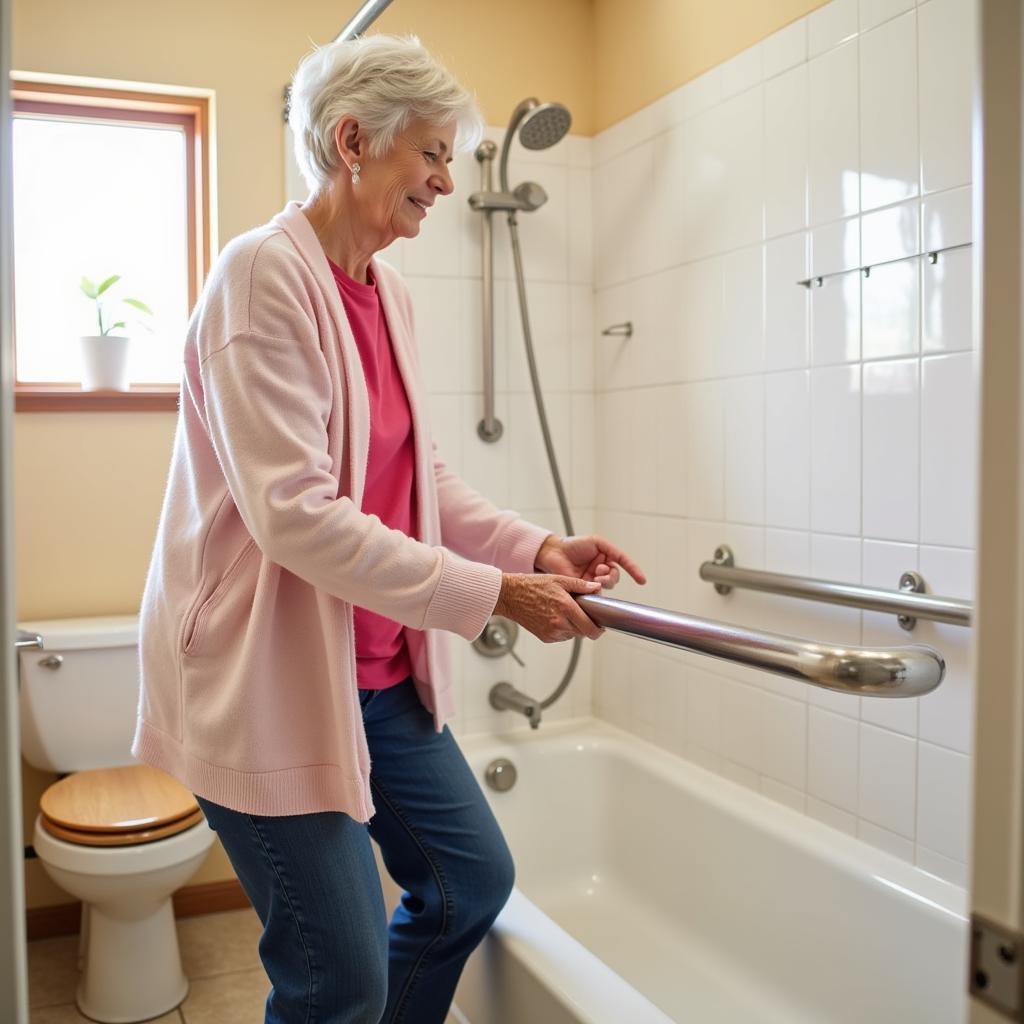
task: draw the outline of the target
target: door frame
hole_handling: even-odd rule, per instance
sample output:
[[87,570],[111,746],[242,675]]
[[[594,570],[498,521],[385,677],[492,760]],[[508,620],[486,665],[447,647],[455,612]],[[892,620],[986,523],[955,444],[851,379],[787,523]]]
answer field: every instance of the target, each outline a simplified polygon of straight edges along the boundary
[[[1022,305],[1024,258],[1024,193],[1022,56],[1024,21],[1020,0],[978,0],[973,152],[974,208],[974,326],[981,348],[975,639],[972,666],[976,692],[971,913],[1018,934],[1024,923],[1024,597],[1024,349]],[[970,1002],[970,1024],[991,1024],[1008,1019],[972,995]]]
[[12,327],[13,245],[11,232],[12,190],[12,121],[9,83],[10,57],[11,0],[0,0],[0,78],[6,85],[0,92],[0,1020],[28,1024],[28,998],[21,765],[19,734],[17,669],[15,648],[16,612],[14,589],[13,498],[13,334]]

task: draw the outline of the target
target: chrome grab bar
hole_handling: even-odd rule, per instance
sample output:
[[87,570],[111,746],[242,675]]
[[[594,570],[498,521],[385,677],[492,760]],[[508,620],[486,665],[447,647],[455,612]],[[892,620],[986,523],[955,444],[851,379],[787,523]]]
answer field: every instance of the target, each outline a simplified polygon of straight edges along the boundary
[[923,645],[888,648],[836,647],[785,635],[752,630],[707,619],[625,601],[583,594],[576,599],[589,617],[600,626],[703,655],[739,663],[838,692],[888,698],[916,697],[929,693],[939,685],[945,673],[945,663],[938,651]]
[[969,627],[972,621],[973,605],[970,601],[926,595],[914,587],[923,589],[923,581],[915,573],[906,573],[901,581],[904,590],[894,591],[777,573],[733,567],[731,550],[723,545],[715,551],[715,561],[701,563],[699,574],[701,578],[716,585],[717,590],[724,594],[734,587],[895,614],[900,617],[900,625],[911,630],[917,618]]
[[44,645],[42,636],[22,629],[18,629],[15,644],[16,650],[35,648],[43,649]]

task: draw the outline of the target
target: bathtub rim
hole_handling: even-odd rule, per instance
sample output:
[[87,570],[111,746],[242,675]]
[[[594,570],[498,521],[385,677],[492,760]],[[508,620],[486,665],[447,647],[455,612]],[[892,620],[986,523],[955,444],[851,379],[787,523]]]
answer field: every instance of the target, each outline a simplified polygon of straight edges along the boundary
[[556,1000],[569,1009],[581,1024],[605,1024],[612,1010],[615,1020],[628,1020],[637,1024],[675,1024],[672,1018],[550,917],[516,886],[492,929],[492,933],[544,987]]
[[847,874],[865,879],[870,885],[892,891],[906,899],[911,899],[967,928],[970,910],[968,890],[812,817],[720,775],[606,721],[589,715],[544,724],[538,731],[518,729],[504,733],[478,732],[458,737],[458,744],[475,772],[474,760],[488,755],[512,757],[511,751],[539,744],[556,745],[589,743],[591,749],[603,748],[619,754],[670,784],[685,790],[694,798],[721,806],[727,813],[783,842],[796,845]]

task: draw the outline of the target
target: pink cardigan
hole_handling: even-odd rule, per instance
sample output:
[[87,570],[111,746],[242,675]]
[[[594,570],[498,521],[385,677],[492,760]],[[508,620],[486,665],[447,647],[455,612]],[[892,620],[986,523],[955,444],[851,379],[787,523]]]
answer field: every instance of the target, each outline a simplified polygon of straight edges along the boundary
[[447,470],[432,448],[410,296],[396,270],[376,257],[371,261],[414,421],[419,542],[360,511],[368,454],[369,406],[358,350],[324,252],[298,203],[292,202],[268,224],[232,240],[218,258],[188,327],[181,402],[167,488],[140,612],[141,691],[132,754],[174,776],[202,797],[249,814],[280,815],[336,810],[366,822],[374,812],[369,783],[370,764],[357,696],[352,605],[363,606],[406,625],[416,690],[440,732],[453,711],[446,629],[470,640],[480,633],[497,600],[502,571],[529,572],[547,531],[495,507]]

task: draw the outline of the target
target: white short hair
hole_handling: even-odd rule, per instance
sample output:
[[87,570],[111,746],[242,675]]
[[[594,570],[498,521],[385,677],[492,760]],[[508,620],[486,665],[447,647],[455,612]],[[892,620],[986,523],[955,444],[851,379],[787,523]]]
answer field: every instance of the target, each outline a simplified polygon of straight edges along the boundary
[[417,116],[443,126],[456,121],[456,150],[473,150],[482,137],[484,123],[473,97],[421,44],[417,36],[376,35],[339,41],[316,48],[301,61],[291,82],[288,120],[293,133],[296,160],[310,191],[318,191],[342,165],[334,140],[335,126],[346,116],[355,117],[366,134],[370,159],[380,158],[390,150],[398,134]]

